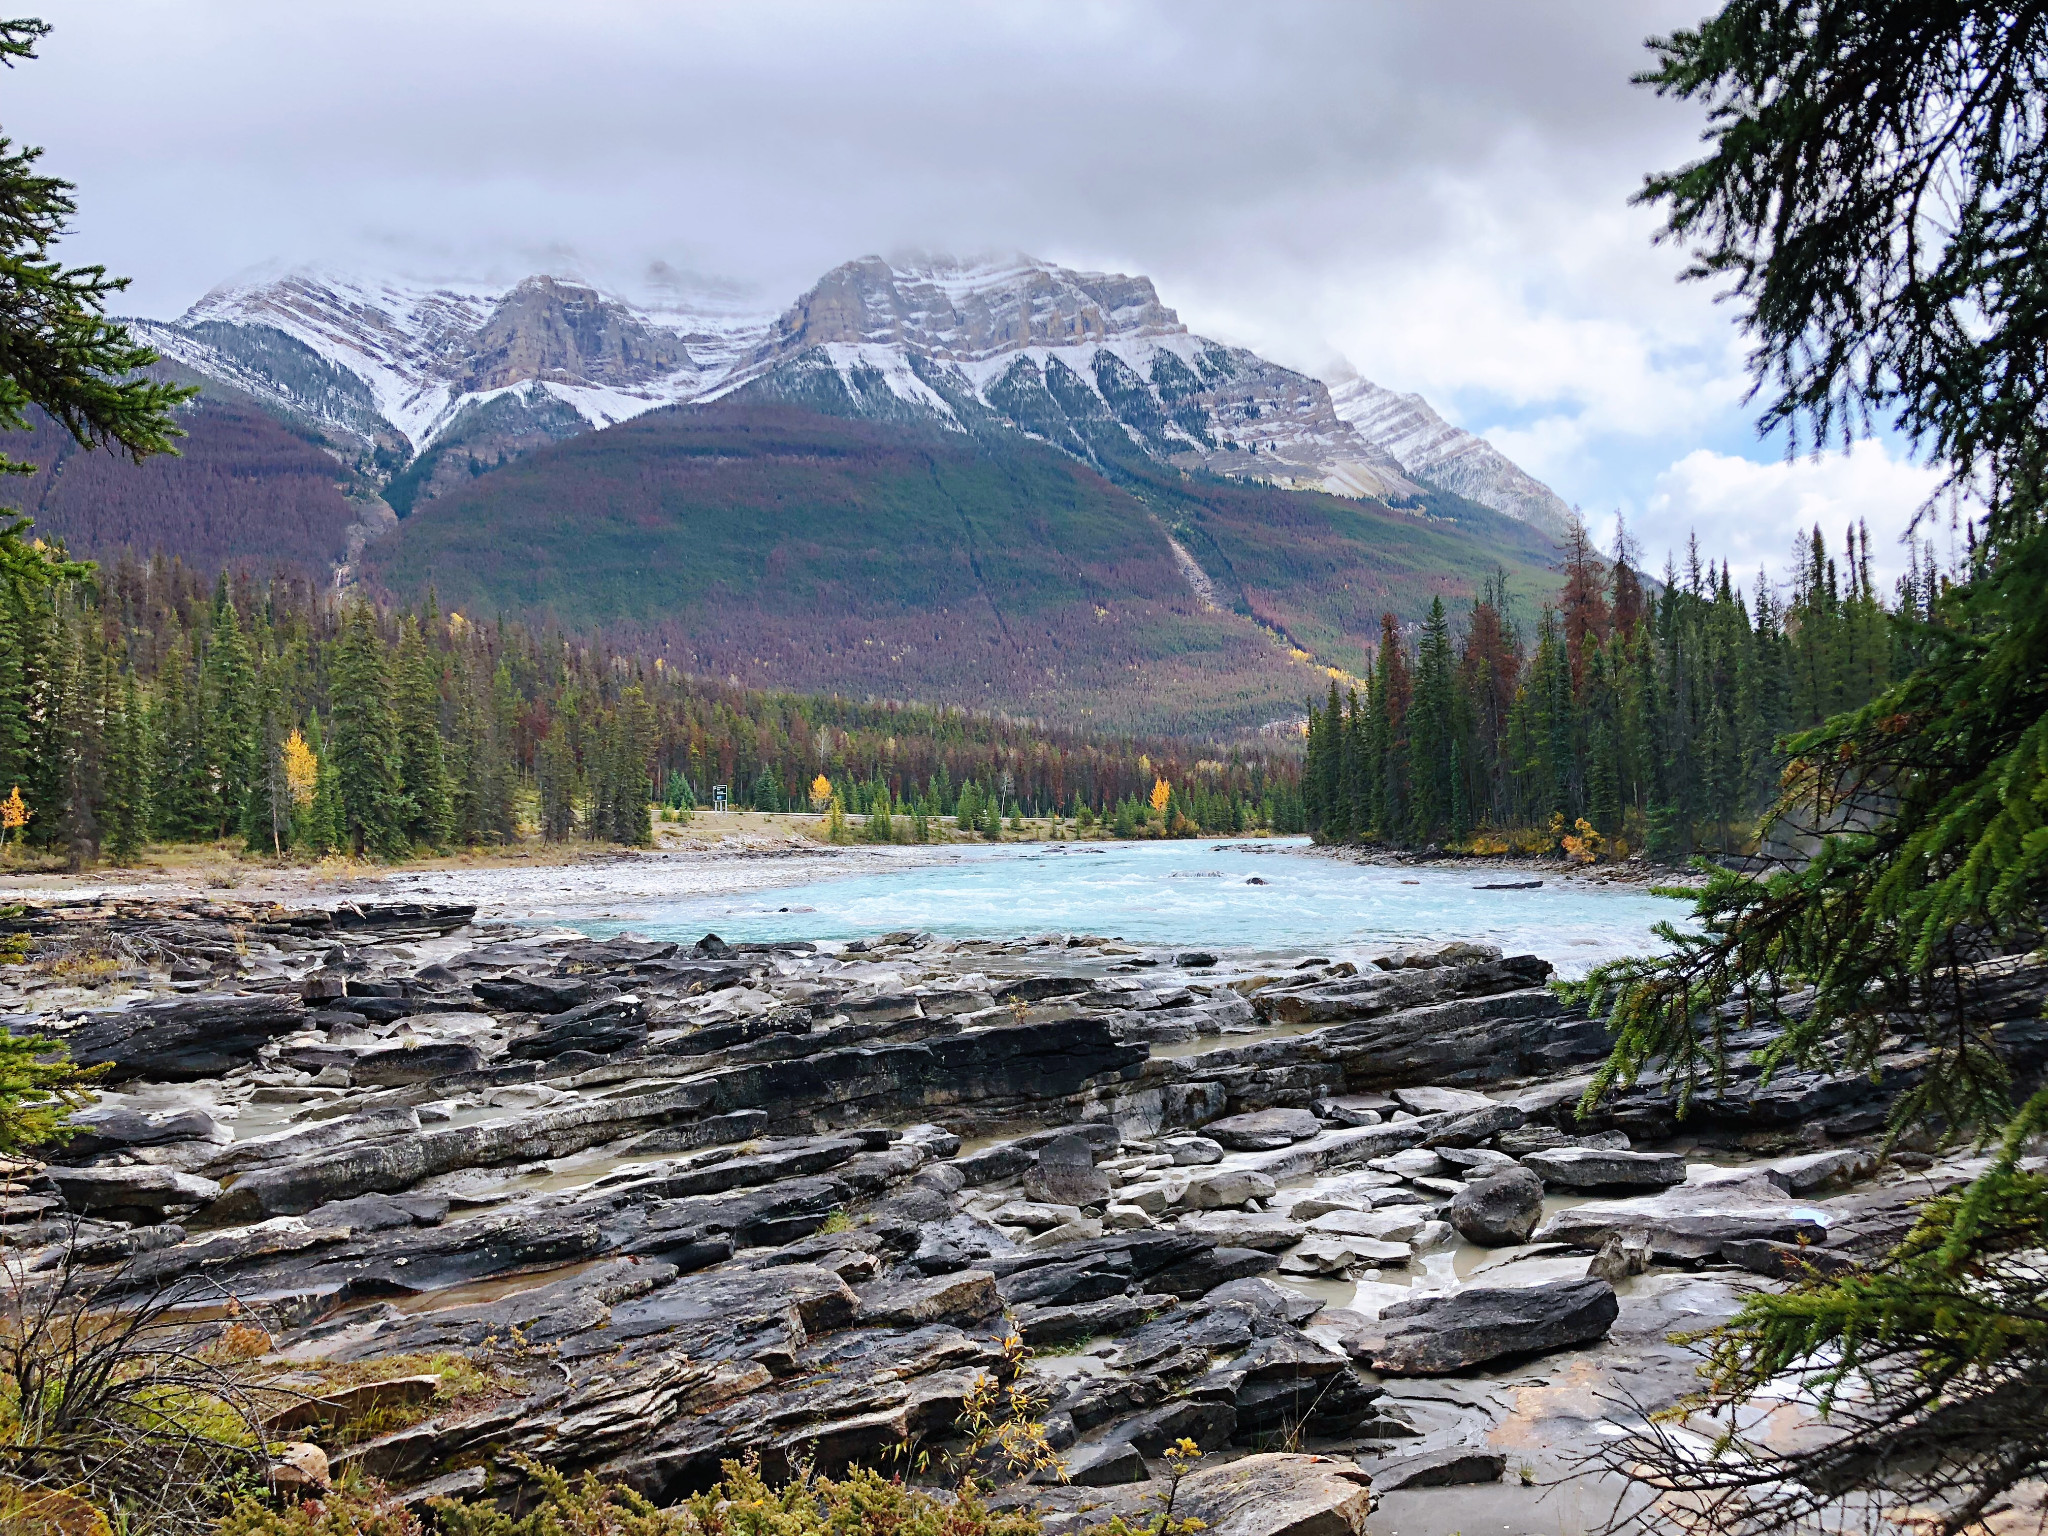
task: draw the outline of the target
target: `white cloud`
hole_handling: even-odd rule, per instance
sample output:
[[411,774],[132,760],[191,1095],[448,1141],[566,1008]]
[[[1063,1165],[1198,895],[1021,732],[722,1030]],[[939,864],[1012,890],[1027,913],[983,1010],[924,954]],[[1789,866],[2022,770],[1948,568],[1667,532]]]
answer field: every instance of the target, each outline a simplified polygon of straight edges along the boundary
[[[1912,462],[1877,439],[1864,439],[1848,449],[1790,461],[1762,462],[1703,449],[1686,454],[1658,476],[1643,513],[1632,521],[1631,530],[1653,568],[1660,568],[1667,550],[1682,560],[1687,537],[1696,532],[1705,555],[1731,560],[1740,574],[1765,567],[1775,579],[1785,575],[1796,539],[1819,524],[1832,551],[1840,554],[1850,523],[1867,522],[1871,537],[1873,569],[1883,587],[1904,570],[1907,556],[1901,540],[1917,512],[1941,484],[1941,472]],[[1921,533],[1935,537],[1938,551],[1947,554],[1946,519],[1937,519]],[[1612,517],[1600,533],[1611,539]]]

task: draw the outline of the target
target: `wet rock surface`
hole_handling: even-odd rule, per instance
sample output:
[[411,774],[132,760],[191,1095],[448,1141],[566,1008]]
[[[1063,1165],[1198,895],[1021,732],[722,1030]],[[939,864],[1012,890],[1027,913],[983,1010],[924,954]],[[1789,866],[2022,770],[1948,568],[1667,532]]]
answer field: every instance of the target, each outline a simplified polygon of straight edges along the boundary
[[[850,944],[676,942],[473,924],[468,910],[409,904],[304,912],[213,903],[105,904],[14,918],[133,944],[140,959],[106,995],[0,989],[0,1023],[64,1036],[81,1058],[108,1063],[106,1095],[50,1166],[18,1169],[0,1212],[0,1241],[30,1278],[71,1265],[110,1295],[226,1293],[270,1338],[278,1378],[310,1383],[280,1429],[330,1461],[416,1491],[466,1488],[524,1456],[617,1479],[662,1502],[704,1488],[732,1456],[831,1470],[952,1443],[977,1381],[1023,1378],[1073,1483],[1014,1490],[1063,1531],[1154,1508],[1169,1446],[1187,1438],[1207,1453],[1176,1508],[1235,1536],[1335,1536],[1361,1530],[1376,1487],[1404,1529],[1480,1529],[1523,1491],[1507,1466],[1553,1471],[1597,1436],[1618,1388],[1649,1410],[1690,1388],[1692,1360],[1667,1337],[1727,1317],[1757,1278],[1850,1267],[1898,1240],[1916,1200],[1965,1176],[1965,1164],[1879,1165],[1863,1117],[1887,1099],[1865,1079],[1732,1077],[1677,1145],[1671,1098],[1641,1085],[1589,1123],[1574,1112],[1606,1034],[1551,993],[1545,963],[1468,945],[1240,975],[1228,954],[1141,950],[1088,936],[957,942],[906,932]],[[2017,1070],[2032,1070],[2042,978],[1999,961],[1980,980]],[[453,1392],[407,1362],[456,1354],[481,1362],[490,1390]],[[325,1371],[384,1360],[395,1374],[377,1388],[322,1390]],[[1886,1081],[1912,1081],[1913,1043],[1903,1037]]]

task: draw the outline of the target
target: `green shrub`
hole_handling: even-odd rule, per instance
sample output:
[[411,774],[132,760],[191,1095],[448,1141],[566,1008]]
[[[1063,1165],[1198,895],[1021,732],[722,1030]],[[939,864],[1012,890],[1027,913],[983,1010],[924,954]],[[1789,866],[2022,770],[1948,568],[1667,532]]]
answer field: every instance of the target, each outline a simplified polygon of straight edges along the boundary
[[0,1154],[9,1154],[71,1135],[65,1123],[70,1111],[93,1102],[83,1085],[95,1072],[74,1066],[62,1041],[36,1035],[17,1036],[0,1032]]
[[[1039,1517],[1027,1511],[990,1510],[970,1487],[954,1497],[917,1488],[867,1469],[856,1468],[840,1481],[804,1471],[780,1487],[771,1487],[754,1461],[726,1462],[722,1482],[673,1508],[658,1508],[636,1493],[586,1475],[576,1480],[522,1457],[517,1464],[534,1486],[511,1513],[488,1501],[432,1500],[431,1525],[442,1536],[1039,1536]],[[217,1536],[422,1536],[423,1523],[386,1495],[344,1487],[318,1499],[292,1501],[283,1507],[254,1496],[242,1499],[219,1525]]]

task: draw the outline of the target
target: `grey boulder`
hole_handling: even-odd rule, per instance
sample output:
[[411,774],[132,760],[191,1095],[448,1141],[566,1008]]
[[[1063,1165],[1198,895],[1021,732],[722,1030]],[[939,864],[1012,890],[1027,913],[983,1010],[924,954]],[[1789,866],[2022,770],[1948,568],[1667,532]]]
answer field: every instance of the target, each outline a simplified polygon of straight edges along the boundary
[[1054,1138],[1038,1148],[1035,1161],[1025,1174],[1022,1187],[1027,1199],[1049,1204],[1080,1207],[1101,1204],[1111,1195],[1109,1178],[1095,1167],[1093,1145],[1081,1135],[1066,1135]]
[[1527,1242],[1541,1219],[1544,1183],[1526,1167],[1510,1167],[1470,1181],[1452,1197],[1445,1214],[1452,1226],[1469,1241],[1487,1247],[1515,1246]]
[[1433,1126],[1422,1142],[1425,1147],[1473,1148],[1500,1133],[1519,1129],[1526,1121],[1526,1114],[1512,1104],[1492,1103],[1487,1106],[1453,1114]]

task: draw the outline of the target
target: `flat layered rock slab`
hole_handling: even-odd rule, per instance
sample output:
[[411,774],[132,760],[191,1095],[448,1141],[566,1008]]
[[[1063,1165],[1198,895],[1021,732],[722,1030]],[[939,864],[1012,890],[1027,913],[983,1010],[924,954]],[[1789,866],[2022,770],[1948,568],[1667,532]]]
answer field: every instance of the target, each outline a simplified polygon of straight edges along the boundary
[[1521,1164],[1542,1179],[1545,1187],[1578,1190],[1621,1188],[1663,1188],[1683,1184],[1688,1176],[1684,1157],[1674,1153],[1649,1153],[1580,1147],[1561,1147],[1526,1154]]
[[1383,1308],[1377,1321],[1383,1336],[1369,1351],[1374,1367],[1389,1375],[1443,1375],[1496,1361],[1592,1343],[1606,1336],[1620,1312],[1613,1285],[1591,1278],[1515,1288],[1474,1287],[1453,1294],[1424,1297]]
[[1323,1125],[1312,1112],[1302,1109],[1275,1108],[1229,1116],[1210,1122],[1203,1127],[1204,1134],[1229,1149],[1240,1151],[1264,1151],[1278,1149],[1317,1136]]
[[73,1060],[82,1066],[103,1066],[100,1081],[109,1084],[133,1081],[184,1082],[213,1077],[253,1061],[261,1048],[274,1038],[305,1028],[305,1012],[298,998],[285,994],[261,993],[252,995],[206,994],[143,1004],[116,1012],[91,1013],[61,1033]]
[[1591,1202],[1553,1214],[1533,1235],[1536,1242],[1563,1242],[1597,1249],[1611,1233],[1642,1235],[1659,1261],[1690,1262],[1717,1256],[1724,1243],[1757,1240],[1790,1243],[1821,1243],[1827,1235],[1827,1217],[1815,1206],[1798,1202],[1761,1176],[1753,1176],[1684,1184],[1652,1196]]
[[[1205,1536],[1366,1536],[1372,1499],[1370,1471],[1351,1461],[1333,1457],[1267,1452],[1192,1472],[1180,1483],[1174,1513],[1201,1521]],[[1168,1485],[1156,1479],[1107,1490],[1034,1489],[1013,1502],[1029,1502],[1045,1510],[1045,1536],[1075,1536],[1120,1514],[1134,1527],[1157,1511]]]
[[984,1271],[966,1270],[925,1278],[877,1282],[858,1289],[861,1321],[872,1325],[911,1328],[939,1322],[970,1325],[988,1320],[1002,1311],[1004,1301],[997,1292],[994,1275]]

